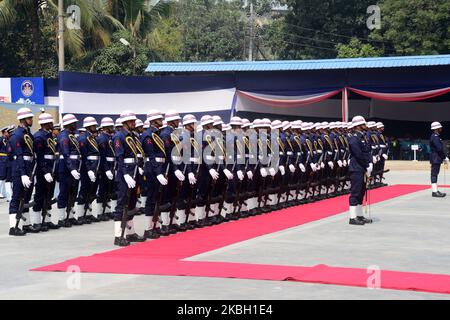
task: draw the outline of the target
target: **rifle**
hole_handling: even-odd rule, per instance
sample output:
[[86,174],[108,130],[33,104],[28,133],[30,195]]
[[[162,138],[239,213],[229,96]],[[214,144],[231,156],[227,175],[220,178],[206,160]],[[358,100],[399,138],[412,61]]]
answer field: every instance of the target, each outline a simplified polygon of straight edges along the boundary
[[108,205],[109,202],[112,198],[113,188],[115,180],[116,174],[116,161],[114,161],[114,164],[112,170],[113,175],[113,179],[111,180],[110,181],[107,177],[107,189],[102,200],[102,217],[106,217],[104,221],[108,221],[109,217],[107,216],[106,215],[106,208],[112,209],[110,205]]
[[[177,179],[177,181],[175,193],[174,197],[172,199],[170,210],[170,219],[169,228],[172,227],[171,233],[175,233],[177,232],[177,228],[173,225],[173,221],[176,211],[176,207],[177,201],[180,191],[183,182]],[[185,175],[185,174],[187,166],[186,163],[183,170],[183,175]]]
[[[153,227],[153,231],[157,230],[156,229],[157,223],[159,222],[159,218],[162,210],[160,205],[162,201],[163,193],[164,195],[163,189],[165,189],[163,185],[161,184],[159,184],[158,192],[157,197],[157,201],[156,201],[154,210],[153,215],[153,219],[152,219],[154,224]],[[170,166],[170,162],[169,162],[166,169],[165,175],[164,175],[166,179],[167,179]]]
[[[87,211],[92,211],[92,209],[90,207],[90,206],[93,201],[95,197],[95,193],[93,198],[93,196],[92,195],[95,184],[95,182],[92,182],[89,177],[88,180],[88,184],[89,182],[87,196],[85,200],[83,219],[85,222],[86,220]],[[97,161],[97,166],[94,172],[96,179],[98,179],[98,173],[100,162],[100,155],[99,158]]]
[[23,212],[25,209],[29,209],[32,205],[29,204],[25,205],[25,198],[30,190],[32,190],[34,186],[34,178],[37,166],[37,163],[35,163],[30,177],[31,183],[30,187],[28,188],[24,187],[24,190],[20,198],[18,211],[16,215],[16,222],[15,229],[18,229],[20,221],[21,220],[26,221],[26,217],[23,217]]
[[[123,241],[125,236],[125,231],[127,227],[128,221],[128,211],[129,202],[131,197],[131,193],[132,189],[128,187],[124,203],[122,218],[121,223],[121,235],[120,237]],[[132,178],[136,179],[138,167],[137,161],[136,160],[136,164]]]
[[[46,216],[51,217],[50,213],[49,215],[48,212],[48,206],[53,204],[51,200],[52,196],[52,189],[51,187],[53,182],[51,183],[46,182],[46,196],[44,196],[44,198],[42,210],[42,226],[44,227]],[[53,165],[51,173],[53,180],[54,178],[54,174],[56,166],[56,158],[53,163]]]

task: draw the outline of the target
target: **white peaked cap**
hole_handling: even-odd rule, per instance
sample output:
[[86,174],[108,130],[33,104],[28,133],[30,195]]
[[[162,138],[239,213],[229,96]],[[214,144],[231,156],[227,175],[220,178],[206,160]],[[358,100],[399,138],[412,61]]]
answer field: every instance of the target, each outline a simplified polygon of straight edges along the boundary
[[39,118],[38,123],[42,125],[42,124],[53,123],[54,121],[52,115],[48,113],[41,113],[39,116]]
[[66,114],[65,116],[64,114],[62,121],[62,125],[65,126],[79,121],[78,120],[73,114]]

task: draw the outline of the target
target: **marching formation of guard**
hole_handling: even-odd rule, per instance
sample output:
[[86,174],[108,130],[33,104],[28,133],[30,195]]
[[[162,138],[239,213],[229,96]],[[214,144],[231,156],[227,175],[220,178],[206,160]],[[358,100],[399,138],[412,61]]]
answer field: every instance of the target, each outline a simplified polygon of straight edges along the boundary
[[[383,135],[383,123],[367,122],[359,115],[350,122],[322,122],[318,123],[257,119],[252,121],[233,116],[227,125],[217,116],[205,115],[199,120],[189,113],[182,118],[174,109],[163,114],[157,110],[149,110],[145,123],[138,119],[133,111],[124,111],[116,121],[108,117],[103,118],[99,124],[93,116],[84,118],[80,129],[79,120],[72,114],[66,114],[62,119],[62,130],[54,124],[54,120],[49,113],[40,113],[38,121],[41,128],[32,135],[30,131],[34,116],[30,109],[22,108],[17,111],[18,126],[3,128],[0,155],[0,173],[2,181],[12,189],[9,211],[10,215],[10,235],[17,236],[114,219],[114,245],[123,246],[175,233],[256,215],[280,209],[350,193],[350,224],[361,225],[372,222],[364,216],[362,210],[363,199],[366,189],[383,186],[384,163],[387,158],[389,143]],[[134,229],[134,215],[145,215],[145,232],[141,237]]]

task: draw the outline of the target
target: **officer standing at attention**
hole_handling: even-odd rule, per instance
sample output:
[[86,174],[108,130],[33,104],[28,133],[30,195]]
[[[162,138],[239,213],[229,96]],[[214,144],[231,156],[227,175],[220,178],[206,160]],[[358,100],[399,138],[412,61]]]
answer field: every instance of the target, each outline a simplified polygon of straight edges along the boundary
[[36,168],[36,184],[34,197],[33,216],[33,227],[41,231],[48,231],[49,226],[53,229],[57,229],[60,227],[49,221],[48,223],[42,224],[42,210],[45,203],[48,211],[51,207],[51,198],[52,200],[55,185],[54,178],[56,155],[56,144],[53,139],[52,133],[53,119],[52,115],[47,113],[43,113],[39,115],[39,123],[41,127],[34,135],[34,148],[36,156],[37,167]]
[[351,156],[349,169],[351,184],[351,192],[349,200],[350,208],[350,219],[349,223],[353,225],[363,225],[366,223],[372,223],[369,219],[364,218],[362,210],[362,205],[364,194],[366,190],[365,177],[365,173],[370,178],[373,168],[373,163],[371,163],[371,147],[363,131],[366,127],[366,120],[361,116],[355,116],[352,121],[353,134],[349,138],[349,143]]
[[[35,164],[34,158],[33,139],[30,129],[33,123],[33,112],[28,108],[20,108],[17,112],[17,118],[20,122],[19,126],[16,128],[10,138],[8,145],[8,153],[13,159],[12,164],[12,173],[13,193],[9,208],[10,222],[10,226],[9,235],[16,236],[23,236],[27,232],[35,233],[40,231],[30,225],[30,219],[28,209],[19,208],[21,199],[23,199],[24,203],[28,203],[31,197],[33,181],[33,168]],[[20,210],[22,210],[23,215],[26,219],[23,224],[23,230],[20,229],[20,224],[16,229],[16,216]]]
[[[100,154],[97,142],[94,134],[98,125],[96,119],[92,117],[86,117],[83,121],[83,126],[87,131],[78,138],[82,164],[81,163],[80,178],[81,184],[77,200],[76,215],[78,220],[81,224],[85,223],[89,224],[92,222],[99,222],[98,218],[99,211],[91,211],[92,215],[89,213],[91,204],[93,201],[96,194],[97,186],[97,178],[100,161]],[[93,209],[99,210],[98,206]]]
[[[128,246],[132,242],[142,242],[146,239],[135,233],[133,220],[134,216],[129,212],[135,209],[137,200],[137,185],[136,181],[138,173],[138,152],[133,132],[135,128],[136,116],[134,112],[129,109],[121,113],[120,117],[123,127],[114,137],[113,143],[115,150],[117,166],[117,175],[116,179],[118,189],[117,204],[114,215],[114,234],[115,236],[114,245],[121,246]],[[127,238],[122,238],[122,218],[126,219],[127,223],[123,231]],[[128,211],[128,217],[123,217],[125,205]]]
[[445,193],[441,193],[438,189],[437,182],[441,164],[445,161],[447,165],[449,160],[445,153],[442,141],[439,136],[442,131],[442,125],[438,122],[433,122],[431,125],[431,129],[433,132],[430,138],[430,144],[431,152],[430,156],[431,170],[432,197],[445,197],[446,195]]
[[72,207],[68,217],[73,219],[66,220],[66,209],[68,205],[72,206],[72,203],[68,204],[69,196],[75,197],[78,189],[78,182],[80,178],[80,152],[78,142],[74,135],[76,128],[77,118],[72,114],[66,114],[63,118],[62,123],[64,128],[58,136],[57,139],[57,144],[60,157],[57,170],[58,174],[60,192],[58,196],[57,203],[59,218],[58,224],[63,227],[71,227],[73,223],[77,224],[78,222],[72,218]]

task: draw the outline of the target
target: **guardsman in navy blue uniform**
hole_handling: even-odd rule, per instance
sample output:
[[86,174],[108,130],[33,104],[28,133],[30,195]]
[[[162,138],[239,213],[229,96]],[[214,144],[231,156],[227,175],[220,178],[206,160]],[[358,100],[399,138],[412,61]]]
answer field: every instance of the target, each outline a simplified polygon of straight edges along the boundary
[[22,198],[25,204],[29,202],[32,193],[33,185],[35,163],[33,145],[33,137],[30,131],[33,121],[33,112],[28,108],[20,108],[17,112],[17,118],[20,122],[19,126],[15,129],[8,142],[8,153],[13,160],[11,169],[12,173],[13,193],[9,208],[10,220],[10,226],[9,235],[16,236],[22,236],[28,232],[35,233],[40,231],[30,225],[30,217],[28,209],[22,210],[22,216],[26,219],[23,223],[23,230],[20,229],[20,224],[16,229],[16,219],[20,209],[20,202]]
[[145,130],[144,127],[144,122],[138,118],[136,121],[136,126],[134,131],[136,143],[139,151],[138,155],[139,157],[139,163],[138,161],[139,169],[138,168],[139,173],[137,182],[138,188],[138,199],[136,207],[138,208],[137,214],[142,214],[145,212],[146,196],[146,177],[144,173],[145,155],[141,141],[141,138]]
[[[57,201],[58,214],[59,218],[58,225],[65,227],[70,227],[74,224],[78,224],[77,220],[73,218],[73,209],[74,201],[71,203],[67,200],[75,198],[78,190],[78,184],[80,177],[81,156],[78,142],[75,136],[76,124],[78,121],[76,117],[72,114],[66,114],[63,118],[62,124],[64,128],[58,136],[57,139],[57,149],[59,153],[59,159],[57,163],[57,171],[60,190]],[[66,210],[70,210],[68,220],[67,219]],[[66,208],[69,204],[72,208]]]
[[[168,110],[165,114],[166,127],[161,129],[160,134],[161,141],[164,142],[165,156],[165,166],[164,168],[167,173],[168,184],[160,205],[165,209],[161,213],[161,218],[162,222],[161,233],[163,235],[168,235],[169,233],[173,233],[177,231],[175,225],[170,225],[170,203],[178,200],[174,198],[174,193],[176,189],[177,182],[176,180],[183,182],[185,180],[185,176],[182,171],[183,164],[178,160],[179,152],[172,152],[173,148],[175,148],[178,139],[174,135],[174,130],[178,128],[181,118],[179,114],[176,110]],[[167,170],[167,166],[169,166],[168,172]]]
[[[214,145],[210,130],[212,130],[214,121],[210,115],[206,115],[201,118],[201,123],[202,151],[205,156],[203,158],[201,162],[198,180],[197,199],[197,205],[195,209],[195,216],[198,226],[204,226],[204,220],[206,216],[206,203],[209,190],[208,189],[211,185],[213,180],[217,180],[220,175],[216,168],[214,153]],[[206,149],[208,150],[205,154]]]
[[187,209],[188,201],[190,201],[191,208],[194,207],[196,192],[197,179],[201,161],[201,151],[198,143],[195,139],[195,133],[197,120],[195,116],[191,114],[188,114],[183,117],[183,126],[184,128],[179,139],[182,146],[181,156],[181,160],[184,166],[184,175],[188,177],[182,183],[180,192],[178,196],[176,216],[176,221],[179,230],[184,231],[188,229],[192,229],[194,227],[190,224],[195,221],[194,215],[189,212],[187,214]]
[[6,189],[5,187],[7,175],[7,165],[8,161],[7,146],[7,142],[9,135],[8,130],[8,126],[7,126],[1,129],[2,136],[0,138],[0,198],[5,198],[6,196]]
[[144,173],[146,178],[144,190],[148,192],[142,196],[146,198],[145,209],[145,228],[144,237],[148,239],[156,239],[160,237],[156,229],[160,229],[158,223],[154,225],[153,217],[158,190],[164,185],[167,185],[168,181],[164,175],[166,154],[165,153],[164,142],[159,138],[160,129],[162,125],[163,117],[162,113],[158,110],[152,109],[147,114],[147,121],[149,121],[149,128],[141,135],[141,141],[145,156]]
[[97,186],[97,179],[100,162],[100,154],[95,134],[98,124],[95,118],[91,117],[86,117],[83,121],[83,128],[87,129],[85,133],[79,136],[78,141],[81,155],[80,188],[78,195],[76,208],[75,212],[76,218],[80,224],[95,222],[99,222],[98,217],[98,207],[93,207],[97,211],[91,210],[91,204],[93,201],[96,194]]
[[449,160],[444,151],[444,147],[441,139],[439,136],[442,131],[442,125],[438,122],[433,122],[431,125],[431,129],[433,132],[430,138],[430,144],[431,152],[430,156],[431,170],[431,174],[432,196],[435,197],[445,197],[446,195],[445,193],[441,193],[438,189],[437,182],[441,164],[445,161],[447,165]]
[[52,115],[47,113],[43,113],[39,115],[39,123],[41,127],[34,135],[34,150],[35,152],[37,165],[36,170],[36,182],[34,198],[33,215],[32,219],[33,227],[41,231],[48,231],[49,228],[56,229],[60,228],[52,222],[48,222],[50,217],[45,217],[46,222],[42,225],[42,213],[44,202],[47,204],[47,214],[51,214],[51,201],[53,197],[55,182],[54,173],[55,175],[56,155],[56,144],[52,136],[53,119]]
[[[114,137],[113,143],[115,150],[117,166],[117,174],[116,178],[118,189],[117,204],[114,216],[115,225],[114,232],[115,236],[114,245],[122,246],[126,246],[133,242],[142,242],[146,239],[137,235],[134,229],[133,216],[130,212],[136,208],[137,196],[137,185],[136,181],[138,173],[138,159],[137,155],[139,151],[137,148],[133,131],[135,127],[136,116],[134,112],[129,109],[121,113],[120,117],[123,127]],[[125,206],[127,206],[128,212],[128,217],[124,217],[127,221],[124,232],[126,238],[121,238],[122,230],[122,220]],[[129,191],[130,196],[127,200],[127,192]]]
[[349,143],[351,156],[349,169],[351,182],[351,194],[349,199],[350,209],[350,219],[349,223],[355,225],[363,225],[372,222],[363,216],[362,207],[363,198],[366,190],[365,173],[370,178],[373,168],[373,164],[371,161],[371,147],[366,136],[363,131],[366,126],[366,120],[361,116],[355,116],[352,121],[353,134],[349,137]]
[[[113,218],[117,203],[117,199],[118,185],[116,177],[114,180],[114,186],[113,191],[114,189],[113,196],[111,202],[111,208],[110,208],[112,216]],[[120,117],[115,120],[114,128],[114,132],[112,135],[112,139],[111,139],[113,143],[117,135],[118,135],[123,127]],[[116,162],[116,175],[117,173],[117,160]],[[113,148],[114,148],[114,144],[113,144]]]
[[385,165],[385,162],[388,158],[389,146],[389,142],[387,138],[383,135],[384,128],[384,124],[381,122],[379,122],[375,125],[377,125],[377,129],[376,134],[380,143],[379,145],[380,149],[381,157],[379,163],[379,173],[377,174],[378,178],[378,183],[376,183],[380,186],[387,186],[387,184],[383,183],[383,177]]
[[112,135],[114,132],[114,123],[112,119],[107,117],[101,119],[100,127],[101,131],[97,137],[97,142],[100,154],[99,181],[97,200],[93,205],[93,211],[101,212],[98,218],[102,221],[109,221],[109,213],[111,213],[112,201],[112,195],[114,192],[114,179],[116,166],[115,153],[112,141]]

